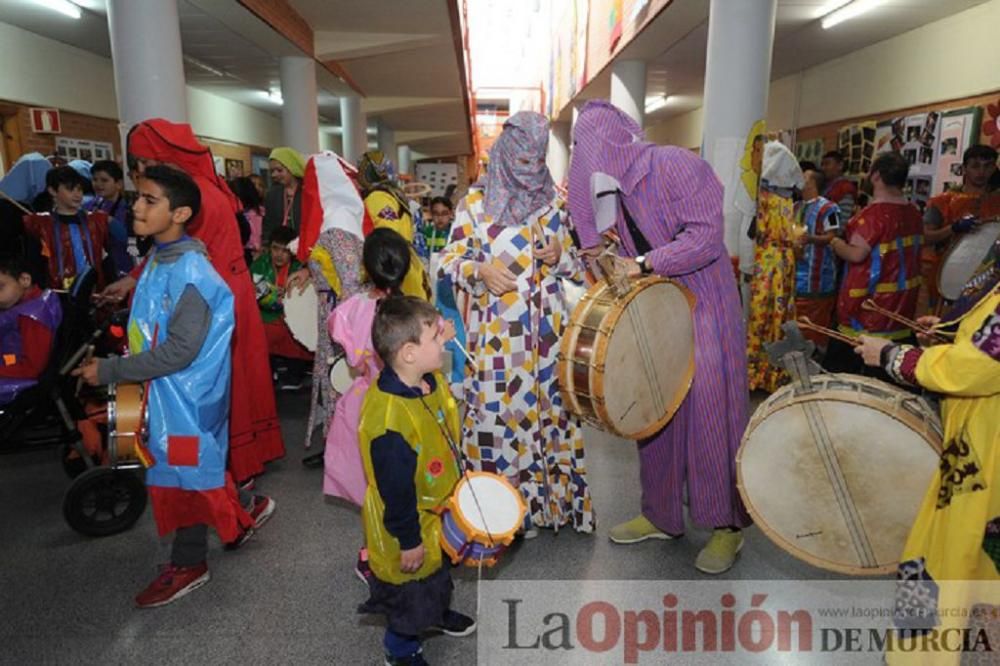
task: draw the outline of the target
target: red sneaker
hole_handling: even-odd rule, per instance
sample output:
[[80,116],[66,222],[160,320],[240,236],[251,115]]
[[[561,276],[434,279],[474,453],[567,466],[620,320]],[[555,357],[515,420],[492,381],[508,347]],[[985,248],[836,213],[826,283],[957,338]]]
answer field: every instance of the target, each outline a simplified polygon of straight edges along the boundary
[[137,608],[152,608],[166,605],[172,602],[207,583],[211,579],[206,562],[189,567],[179,567],[172,564],[166,565],[160,575],[144,590],[135,599]]
[[223,549],[231,551],[238,549],[247,542],[264,523],[269,519],[276,509],[276,502],[272,499],[266,496],[259,495],[254,497],[253,507],[249,510],[250,516],[255,520],[255,525],[244,530],[240,534],[235,540],[225,545]]

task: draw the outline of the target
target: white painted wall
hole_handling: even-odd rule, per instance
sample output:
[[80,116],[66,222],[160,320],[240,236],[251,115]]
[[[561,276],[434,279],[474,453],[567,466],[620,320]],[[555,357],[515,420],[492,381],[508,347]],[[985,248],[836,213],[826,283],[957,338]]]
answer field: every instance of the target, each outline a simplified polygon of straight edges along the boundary
[[[8,63],[7,71],[0,79],[0,99],[32,105],[52,107],[105,118],[117,119],[117,106],[111,60],[63,43],[43,37],[8,24],[0,23],[0,62]],[[266,146],[281,145],[281,122],[279,118],[208,92],[187,86],[189,119],[196,134],[225,141]]]
[[8,24],[0,23],[0,62],[6,63],[5,72],[0,78],[0,99],[27,104],[54,107],[105,118],[117,118],[117,112],[113,73],[110,59],[43,37]]
[[[996,36],[996,28],[1000,23],[1000,0],[991,0],[973,8],[771,83],[767,121],[768,129],[790,129],[991,92],[1000,89],[1000,41]],[[700,108],[647,128],[647,135],[656,142],[687,147],[700,146],[702,130]]]
[[282,145],[281,119],[255,109],[232,101],[228,99],[187,85],[188,111],[189,122],[197,135],[239,143],[269,147]]

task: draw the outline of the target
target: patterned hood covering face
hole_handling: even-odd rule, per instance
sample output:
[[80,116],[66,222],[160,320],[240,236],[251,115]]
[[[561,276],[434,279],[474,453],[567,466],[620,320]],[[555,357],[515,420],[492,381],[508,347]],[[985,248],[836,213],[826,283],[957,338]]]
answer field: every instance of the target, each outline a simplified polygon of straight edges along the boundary
[[485,179],[484,212],[491,217],[494,224],[508,226],[521,223],[532,213],[549,204],[553,199],[555,190],[553,181],[545,162],[547,149],[549,124],[543,116],[535,112],[523,111],[515,114],[506,121],[502,132],[490,152],[489,166]]
[[580,113],[573,131],[573,145],[569,173],[569,208],[583,247],[591,247],[601,243],[591,194],[593,174],[600,172],[619,182],[624,193],[628,194],[648,171],[652,152],[656,145],[645,140],[643,132],[634,119],[607,101],[593,100],[586,104]]
[[404,193],[399,187],[396,180],[396,176],[393,164],[379,149],[365,152],[359,160],[358,167],[357,181],[365,197],[370,193],[377,190],[388,192],[395,197],[404,210],[408,210],[408,201]]

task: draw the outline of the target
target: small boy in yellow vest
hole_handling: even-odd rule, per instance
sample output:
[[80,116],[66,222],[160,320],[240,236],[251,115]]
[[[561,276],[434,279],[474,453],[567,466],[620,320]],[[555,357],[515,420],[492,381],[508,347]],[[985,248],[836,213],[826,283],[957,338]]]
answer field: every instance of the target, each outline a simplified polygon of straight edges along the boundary
[[409,295],[386,298],[380,305],[372,326],[372,344],[385,365],[364,399],[359,427],[359,443],[368,486],[362,511],[370,565],[374,577],[370,582],[370,599],[361,606],[360,612],[385,614],[388,622],[384,639],[385,664],[426,665],[421,649],[420,634],[432,629],[454,636],[470,635],[476,628],[475,620],[450,609],[452,586],[448,563],[440,551],[441,519],[437,510],[450,496],[462,472],[448,440],[458,441],[460,430],[456,403],[440,370],[446,333],[439,312],[426,301]]

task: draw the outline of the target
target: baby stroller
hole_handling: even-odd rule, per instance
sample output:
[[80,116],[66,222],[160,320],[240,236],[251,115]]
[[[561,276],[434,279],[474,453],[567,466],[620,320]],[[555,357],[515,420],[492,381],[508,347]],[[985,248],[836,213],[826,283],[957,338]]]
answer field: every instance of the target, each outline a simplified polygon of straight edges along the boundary
[[92,273],[85,273],[76,280],[73,291],[62,298],[63,320],[56,333],[51,362],[37,384],[21,394],[11,403],[0,409],[0,450],[7,452],[57,444],[64,471],[73,480],[64,497],[63,514],[70,527],[86,536],[109,536],[129,529],[145,511],[147,492],[141,475],[142,465],[126,450],[120,450],[115,391],[102,389],[92,393],[89,403],[109,405],[108,429],[112,435],[101,451],[87,450],[77,424],[95,416],[87,413],[78,389],[78,380],[70,375],[87,353],[88,349],[103,336],[109,326],[124,323],[125,315],[114,315],[105,326],[96,326],[89,300],[96,281]]

